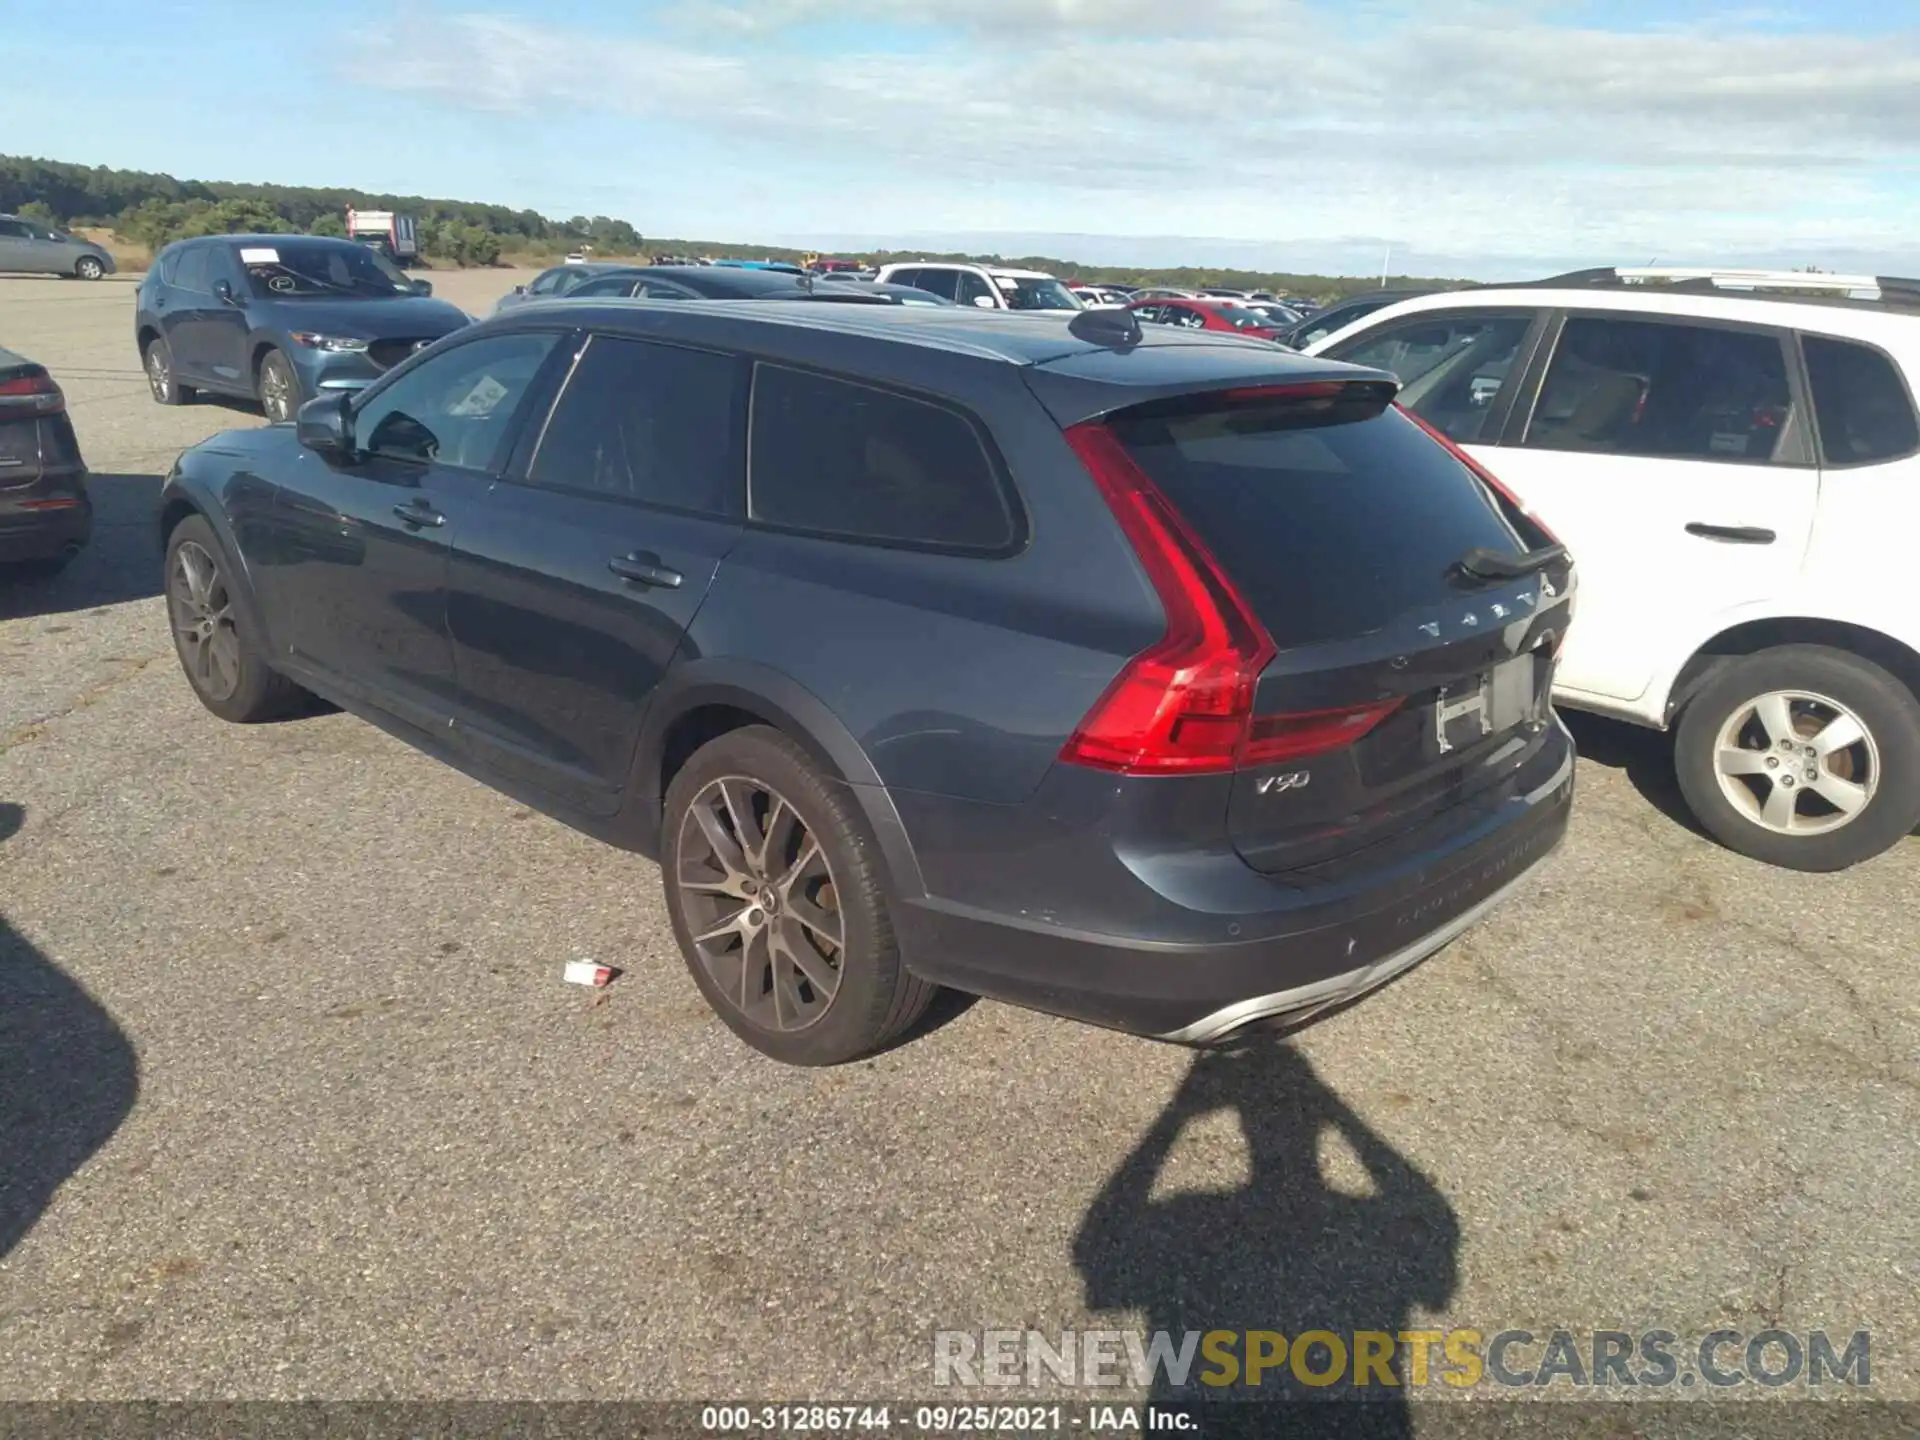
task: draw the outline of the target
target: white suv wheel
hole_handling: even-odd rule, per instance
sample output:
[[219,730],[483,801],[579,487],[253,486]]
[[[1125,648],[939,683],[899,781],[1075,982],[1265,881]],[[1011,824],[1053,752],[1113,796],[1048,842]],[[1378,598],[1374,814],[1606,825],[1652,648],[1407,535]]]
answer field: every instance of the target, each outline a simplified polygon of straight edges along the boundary
[[1715,765],[1722,793],[1734,807],[1763,828],[1785,835],[1816,835],[1840,828],[1858,818],[1871,802],[1879,784],[1880,754],[1871,732],[1851,709],[1830,697],[1803,691],[1770,691],[1731,711],[1721,728],[1715,744]]

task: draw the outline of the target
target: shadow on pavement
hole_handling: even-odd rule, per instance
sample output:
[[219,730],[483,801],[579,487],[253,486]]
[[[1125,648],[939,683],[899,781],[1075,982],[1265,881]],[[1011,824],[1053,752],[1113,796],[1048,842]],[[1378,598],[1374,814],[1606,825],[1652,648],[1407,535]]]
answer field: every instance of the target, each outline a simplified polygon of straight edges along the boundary
[[[62,1184],[105,1144],[130,1112],[138,1091],[138,1066],[132,1044],[107,1011],[0,916],[0,1076],[0,1260],[4,1260],[39,1219]],[[0,843],[18,831],[25,815],[20,806],[0,803]]]
[[1559,713],[1574,738],[1577,751],[1582,758],[1622,772],[1642,798],[1680,827],[1696,835],[1704,835],[1682,796],[1674,770],[1671,734],[1586,713],[1561,709]]
[[[1456,1287],[1459,1225],[1454,1211],[1432,1181],[1370,1129],[1320,1079],[1297,1049],[1262,1038],[1235,1049],[1200,1053],[1169,1106],[1105,1185],[1083,1220],[1073,1251],[1092,1308],[1141,1311],[1148,1334],[1165,1330],[1177,1352],[1187,1331],[1273,1331],[1289,1340],[1316,1329],[1339,1337],[1347,1351],[1342,1382],[1320,1390],[1300,1384],[1285,1362],[1264,1372],[1257,1387],[1240,1382],[1216,1388],[1199,1382],[1214,1367],[1198,1351],[1184,1387],[1157,1373],[1150,1398],[1161,1403],[1205,1404],[1207,1435],[1335,1434],[1395,1437],[1413,1434],[1398,1346],[1387,1363],[1403,1385],[1352,1386],[1354,1332],[1398,1333],[1408,1328],[1415,1305],[1434,1311],[1448,1304]],[[1182,1131],[1220,1111],[1237,1119],[1251,1160],[1248,1184],[1230,1193],[1152,1193]],[[1356,1166],[1337,1190],[1323,1173],[1320,1145],[1328,1134],[1342,1138]],[[1331,1369],[1331,1350],[1309,1346],[1308,1374]],[[1243,1338],[1233,1351],[1243,1365],[1250,1349]],[[1271,1401],[1303,1401],[1274,1412]]]
[[94,473],[87,480],[94,507],[93,533],[88,545],[58,576],[36,580],[13,578],[0,569],[0,620],[68,613],[157,596],[161,593],[163,561],[158,542],[158,499],[163,477],[153,474]]

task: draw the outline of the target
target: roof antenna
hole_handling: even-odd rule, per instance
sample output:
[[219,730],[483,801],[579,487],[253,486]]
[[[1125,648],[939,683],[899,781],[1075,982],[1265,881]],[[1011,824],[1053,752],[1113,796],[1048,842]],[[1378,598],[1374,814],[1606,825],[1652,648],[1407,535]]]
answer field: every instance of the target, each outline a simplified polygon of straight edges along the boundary
[[1069,333],[1092,345],[1125,352],[1141,344],[1143,334],[1138,318],[1129,307],[1098,307],[1080,310],[1068,324]]

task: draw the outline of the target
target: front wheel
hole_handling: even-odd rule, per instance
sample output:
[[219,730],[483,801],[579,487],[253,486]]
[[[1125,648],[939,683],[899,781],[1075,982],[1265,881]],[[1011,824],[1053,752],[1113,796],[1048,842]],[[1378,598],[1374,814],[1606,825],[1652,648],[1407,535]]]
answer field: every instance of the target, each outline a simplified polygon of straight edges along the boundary
[[273,424],[292,420],[300,406],[302,398],[300,384],[291,364],[279,350],[272,350],[263,357],[258,372],[258,397],[267,418]]
[[180,384],[175,373],[170,348],[165,339],[156,337],[148,343],[143,359],[143,364],[155,402],[162,405],[175,406],[190,403],[195,393],[191,388]]
[[166,605],[180,664],[199,701],[213,714],[234,723],[252,723],[292,712],[303,700],[306,692],[268,666],[262,648],[251,632],[233,589],[223,549],[208,522],[197,514],[181,521],[169,537],[166,559]]
[[887,1044],[923,1014],[938,988],[909,974],[901,960],[881,882],[877,846],[846,787],[824,779],[804,750],[774,728],[755,726],[727,733],[698,750],[669,785],[663,816],[662,866],[669,916],[688,968],[707,1001],[737,1035],[762,1053],[789,1064],[815,1066],[855,1060]]
[[1920,824],[1920,704],[1908,688],[1883,668],[1853,654],[1821,646],[1782,646],[1731,662],[1688,702],[1678,724],[1675,755],[1679,786],[1701,825],[1729,848],[1770,864],[1803,871],[1838,871],[1880,854]]
[[105,275],[105,267],[96,256],[82,256],[76,263],[74,272],[77,278],[87,281],[97,281]]

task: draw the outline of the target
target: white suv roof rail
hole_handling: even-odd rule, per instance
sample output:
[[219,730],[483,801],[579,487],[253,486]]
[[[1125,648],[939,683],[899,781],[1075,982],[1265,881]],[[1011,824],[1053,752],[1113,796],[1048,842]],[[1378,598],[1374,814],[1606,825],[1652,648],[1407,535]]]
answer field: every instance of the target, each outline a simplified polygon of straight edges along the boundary
[[1920,304],[1920,279],[1871,275],[1709,266],[1649,266],[1641,267],[1608,267],[1576,271],[1533,282],[1535,286],[1556,288],[1659,285],[1688,290],[1724,290],[1750,292],[1755,298],[1808,299],[1819,297],[1906,306]]

